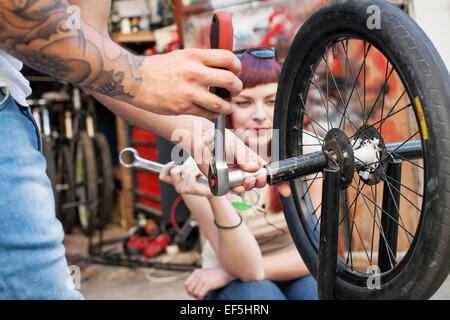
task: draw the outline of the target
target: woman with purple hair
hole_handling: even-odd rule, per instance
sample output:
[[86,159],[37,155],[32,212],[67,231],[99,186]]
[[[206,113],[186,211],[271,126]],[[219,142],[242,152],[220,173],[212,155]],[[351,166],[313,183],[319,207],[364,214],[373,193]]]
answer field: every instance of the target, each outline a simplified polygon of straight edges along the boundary
[[[236,195],[230,194],[220,197],[213,196],[208,187],[197,182],[196,179],[201,173],[192,161],[188,161],[181,165],[167,164],[160,175],[160,180],[173,184],[176,190],[181,194],[193,217],[198,223],[206,241],[202,244],[202,268],[195,270],[185,282],[185,288],[190,295],[198,299],[267,300],[282,300],[317,299],[317,284],[302,260],[292,240],[282,211],[279,194],[274,187],[266,186],[260,190],[260,200],[255,206],[248,206]],[[231,130],[252,149],[269,162],[274,155],[277,141],[273,132],[273,122],[275,99],[281,68],[273,48],[253,48],[235,51],[241,62],[242,67],[239,77],[243,83],[243,91],[237,96],[232,98],[233,112],[227,118],[227,128]]]

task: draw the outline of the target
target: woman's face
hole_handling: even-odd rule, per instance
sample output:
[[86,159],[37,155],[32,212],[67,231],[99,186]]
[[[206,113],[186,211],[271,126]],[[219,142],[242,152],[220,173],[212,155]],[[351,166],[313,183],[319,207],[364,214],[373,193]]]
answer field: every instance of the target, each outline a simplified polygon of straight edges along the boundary
[[232,99],[232,103],[235,108],[231,116],[232,125],[237,136],[251,147],[258,147],[267,146],[272,138],[272,134],[274,110],[277,87],[277,83],[270,83],[243,90],[240,95]]

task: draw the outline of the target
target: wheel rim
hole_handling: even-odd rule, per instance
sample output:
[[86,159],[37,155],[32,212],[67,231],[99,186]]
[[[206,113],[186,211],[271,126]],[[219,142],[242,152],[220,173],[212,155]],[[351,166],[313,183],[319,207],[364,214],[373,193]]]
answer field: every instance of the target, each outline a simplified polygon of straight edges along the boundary
[[[368,41],[358,37],[334,36],[317,45],[315,52],[311,52],[310,60],[301,67],[299,74],[310,73],[309,81],[302,84],[297,82],[294,86],[292,97],[298,96],[300,101],[297,105],[297,122],[292,122],[286,132],[292,129],[297,132],[296,138],[291,138],[286,150],[286,158],[314,151],[321,148],[326,133],[333,128],[339,128],[347,133],[354,146],[356,132],[365,124],[371,124],[380,134],[386,143],[400,142],[399,146],[410,141],[423,141],[423,134],[417,109],[416,102],[412,99],[403,75],[399,72],[394,62]],[[393,221],[393,215],[383,207],[384,191],[387,198],[393,198],[399,193],[399,203],[394,203],[394,211],[399,211],[398,230],[398,244],[395,250],[384,243],[390,265],[382,273],[382,282],[386,282],[397,274],[414,249],[415,239],[420,231],[420,222],[423,215],[422,204],[426,195],[424,184],[426,173],[425,151],[423,149],[421,159],[411,160],[403,156],[398,156],[402,163],[401,173],[404,180],[398,182],[390,177],[386,179],[386,167],[372,165],[371,171],[380,177],[381,182],[371,185],[366,184],[360,174],[355,173],[352,183],[345,191],[341,191],[338,275],[347,281],[359,286],[366,286],[368,277],[367,268],[378,264],[379,243],[383,246],[385,235],[381,220],[382,215]],[[321,195],[321,173],[290,181],[299,210],[299,216],[314,250],[318,252],[319,226],[321,199],[317,202],[317,194]],[[383,72],[378,72],[378,82],[368,78],[370,66],[373,70],[374,63],[383,66]],[[396,129],[397,136],[386,134]],[[400,254],[393,257],[395,251]],[[307,71],[304,66],[311,66]]]
[[70,220],[70,216],[74,213],[74,208],[65,208],[64,205],[70,204],[74,202],[73,187],[73,172],[70,171],[73,170],[73,167],[65,158],[64,148],[63,151],[58,153],[58,161],[57,165],[58,171],[57,182],[58,180],[57,189],[60,194],[59,199],[60,213],[60,217],[63,222]]
[[90,213],[87,205],[85,204],[88,199],[86,180],[85,160],[82,144],[78,142],[76,149],[76,155],[75,162],[76,164],[75,169],[76,173],[75,177],[76,183],[76,193],[78,201],[83,204],[78,204],[78,213],[81,227],[85,230],[89,230],[90,217]]

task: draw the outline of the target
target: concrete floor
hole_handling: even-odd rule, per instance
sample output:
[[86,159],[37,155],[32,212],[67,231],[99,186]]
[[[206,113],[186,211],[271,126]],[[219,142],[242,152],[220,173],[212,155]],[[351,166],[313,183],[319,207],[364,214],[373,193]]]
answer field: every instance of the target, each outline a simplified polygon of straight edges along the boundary
[[[134,268],[93,264],[88,260],[88,238],[76,229],[71,235],[66,235],[64,242],[66,249],[66,254],[69,265],[76,265],[80,267],[81,275],[81,292],[87,300],[189,300],[194,299],[186,293],[184,287],[184,281],[188,277],[190,272],[178,271],[159,270],[147,268]],[[194,249],[193,251],[180,253],[175,256],[170,256],[165,252],[153,260],[160,262],[164,262],[190,264],[195,261],[199,261],[199,256]],[[104,239],[112,239],[126,237],[127,233],[121,228],[114,226],[109,226],[104,235]],[[118,246],[117,251],[122,250]]]
[[[188,295],[184,288],[184,282],[190,272],[168,271],[145,268],[133,268],[101,265],[90,263],[88,259],[88,238],[76,229],[72,235],[66,235],[64,242],[69,265],[76,265],[80,267],[81,273],[81,291],[86,299],[107,300],[192,300],[193,298]],[[187,252],[183,252],[176,255],[170,256],[166,253],[162,254],[155,259],[160,262],[183,263],[189,264],[195,261],[199,262],[199,254],[194,250]],[[435,293],[431,299],[436,300],[450,300],[450,275],[439,290]],[[125,232],[121,228],[114,226],[109,226],[105,233],[104,239],[109,239],[127,236]]]

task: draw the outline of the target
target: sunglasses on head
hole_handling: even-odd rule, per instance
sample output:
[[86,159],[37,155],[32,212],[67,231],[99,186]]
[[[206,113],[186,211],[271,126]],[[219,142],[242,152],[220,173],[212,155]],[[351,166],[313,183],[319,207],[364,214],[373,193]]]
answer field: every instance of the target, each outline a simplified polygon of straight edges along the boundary
[[248,53],[255,57],[263,59],[268,59],[277,58],[275,48],[271,47],[258,47],[256,48],[250,48],[238,50],[233,51],[233,52],[238,58],[242,56],[243,54]]

